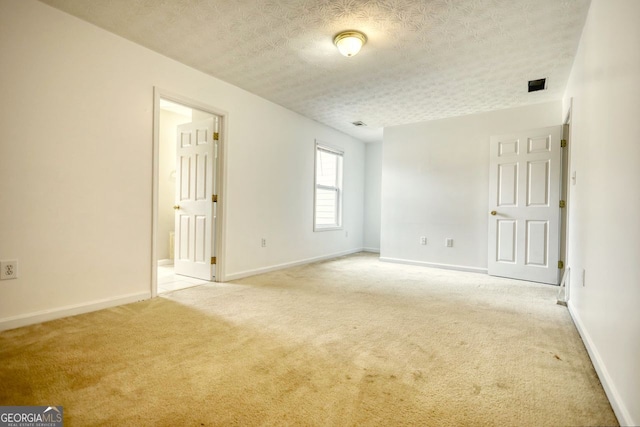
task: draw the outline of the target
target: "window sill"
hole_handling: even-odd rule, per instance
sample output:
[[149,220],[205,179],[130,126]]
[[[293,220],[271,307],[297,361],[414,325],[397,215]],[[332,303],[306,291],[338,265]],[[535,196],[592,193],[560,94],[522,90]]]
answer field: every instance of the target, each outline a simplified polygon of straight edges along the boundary
[[341,226],[327,226],[325,227],[314,227],[314,232],[333,231],[341,230],[344,228]]

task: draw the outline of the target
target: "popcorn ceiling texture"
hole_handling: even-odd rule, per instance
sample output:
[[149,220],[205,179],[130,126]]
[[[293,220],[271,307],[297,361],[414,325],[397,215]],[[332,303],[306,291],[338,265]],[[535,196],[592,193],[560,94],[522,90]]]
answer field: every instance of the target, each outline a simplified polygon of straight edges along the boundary
[[[590,2],[586,0],[220,0],[213,1],[192,0],[40,0],[151,49],[365,141],[381,140],[383,127],[437,119],[545,102],[562,98]],[[358,29],[367,35],[368,43],[357,57],[347,58],[340,55],[332,42],[334,34],[347,29]],[[527,80],[548,77],[548,90],[527,94]],[[350,122],[363,120],[369,127],[356,128]]]

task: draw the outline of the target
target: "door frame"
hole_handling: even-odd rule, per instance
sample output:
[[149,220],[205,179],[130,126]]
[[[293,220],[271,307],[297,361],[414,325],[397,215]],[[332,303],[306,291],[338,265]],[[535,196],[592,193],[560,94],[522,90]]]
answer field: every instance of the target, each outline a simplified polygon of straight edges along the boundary
[[[560,222],[560,258],[564,263],[564,268],[560,274],[561,278],[569,270],[569,226],[572,178],[571,177],[571,151],[572,147],[571,138],[571,126],[573,98],[571,98],[567,112],[563,124],[563,133],[562,138],[568,143],[561,153],[562,157],[561,168],[561,199],[565,201],[565,208],[561,211]],[[565,303],[569,300],[570,294],[569,283],[567,283],[565,289]]]
[[228,112],[154,86],[153,97],[153,124],[152,177],[152,219],[151,242],[151,298],[157,297],[158,238],[157,234],[158,230],[159,177],[159,143],[160,121],[160,98],[164,99],[220,117],[220,137],[218,141],[217,174],[218,191],[217,214],[215,225],[215,251],[217,260],[215,282],[225,282],[226,240],[226,205],[225,201],[226,187],[226,172],[227,168],[226,143]]

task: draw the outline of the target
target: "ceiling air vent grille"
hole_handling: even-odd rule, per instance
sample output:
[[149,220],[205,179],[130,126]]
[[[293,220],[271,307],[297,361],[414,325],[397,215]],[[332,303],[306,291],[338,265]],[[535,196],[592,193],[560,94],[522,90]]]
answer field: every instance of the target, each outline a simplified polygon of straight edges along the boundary
[[533,92],[543,90],[547,89],[546,88],[546,78],[541,78],[543,79],[531,80],[528,83],[528,92]]

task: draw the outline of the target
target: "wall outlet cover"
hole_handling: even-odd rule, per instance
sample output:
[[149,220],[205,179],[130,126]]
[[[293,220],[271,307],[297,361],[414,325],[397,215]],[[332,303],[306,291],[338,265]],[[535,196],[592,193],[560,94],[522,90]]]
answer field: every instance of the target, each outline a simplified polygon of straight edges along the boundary
[[0,280],[4,280],[15,279],[17,278],[18,268],[18,264],[17,260],[8,260],[6,261],[0,261]]

